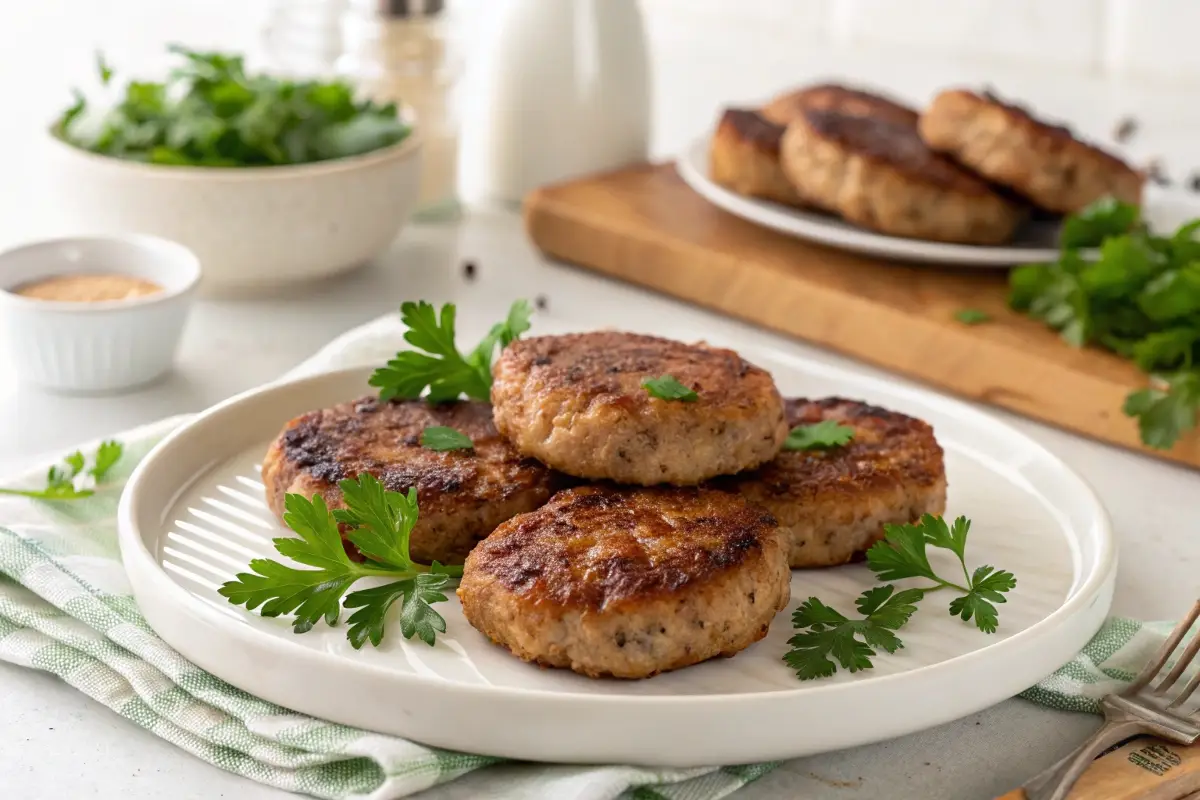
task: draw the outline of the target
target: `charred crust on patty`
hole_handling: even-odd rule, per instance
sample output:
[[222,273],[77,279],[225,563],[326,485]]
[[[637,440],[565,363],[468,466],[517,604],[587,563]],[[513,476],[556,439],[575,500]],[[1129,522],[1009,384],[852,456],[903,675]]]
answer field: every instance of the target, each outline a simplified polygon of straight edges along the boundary
[[941,92],[921,116],[919,127],[922,138],[933,148],[947,154],[994,183],[1008,186],[1041,208],[1054,213],[1074,213],[1103,196],[1111,195],[1127,203],[1140,204],[1145,176],[1118,157],[1075,136],[1069,128],[1040,119],[1024,107],[1004,101],[994,95],[983,95],[961,89]]
[[[762,552],[764,539],[778,527],[775,519],[767,512],[740,502],[728,502],[729,495],[695,488],[662,488],[624,489],[613,486],[590,486],[559,492],[546,507],[508,521],[480,545],[472,559],[473,568],[493,574],[503,586],[517,594],[536,594],[537,602],[550,602],[563,609],[618,612],[623,604],[641,602],[673,594],[686,585],[707,580],[746,561],[752,553]],[[648,552],[645,541],[655,542],[655,552]]]
[[784,126],[808,111],[834,111],[848,115],[873,118],[893,123],[915,127],[920,115],[913,109],[887,96],[860,88],[834,83],[822,83],[787,92],[774,98],[760,110],[762,117],[771,122]]
[[591,677],[644,678],[716,657],[731,656],[763,637],[790,597],[790,574],[782,537],[769,514],[728,493],[698,488],[635,488],[601,484],[560,492],[543,508],[504,523],[469,555],[458,591],[467,620],[491,640],[524,660],[548,667],[567,668]]
[[[537,507],[567,482],[535,460],[521,456],[496,432],[489,404],[469,401],[431,405],[422,400],[401,400],[386,402],[367,397],[300,416],[288,423],[265,457],[262,472],[270,506],[281,519],[287,493],[320,494],[332,509],[342,505],[338,482],[369,472],[389,490],[403,493],[416,488],[421,514],[410,543],[416,560],[461,563],[471,546],[507,518]],[[438,452],[420,446],[421,432],[431,426],[450,426],[471,438],[475,448]]]
[[755,111],[744,109],[728,109],[723,113],[710,143],[709,156],[709,174],[714,182],[744,196],[756,197],[788,205],[800,205],[800,199],[780,168],[780,145],[785,128],[769,121]]
[[793,567],[835,566],[855,559],[883,535],[883,524],[910,523],[925,513],[940,514],[945,509],[946,481],[943,451],[928,423],[900,413],[844,398],[833,397],[816,400],[798,398],[785,400],[790,427],[833,420],[853,428],[856,436],[844,446],[820,450],[782,452],[774,461],[755,471],[712,482],[712,486],[737,493],[773,514],[790,540],[790,562]]
[[998,244],[1009,240],[1024,215],[1023,209],[993,191],[986,182],[948,158],[930,150],[913,126],[833,111],[811,110],[791,122],[784,136],[780,158],[785,173],[804,201],[838,214],[849,221],[891,235],[931,240],[977,244]]
[[[744,360],[735,351],[635,334],[597,332],[522,339],[506,348],[495,366],[492,396],[496,427],[523,453],[564,472],[580,477],[646,485],[664,483],[691,485],[719,474],[730,474],[761,464],[774,456],[787,434],[781,400],[770,374]],[[642,385],[644,380],[668,375],[698,394],[694,402],[681,403],[652,396]]]

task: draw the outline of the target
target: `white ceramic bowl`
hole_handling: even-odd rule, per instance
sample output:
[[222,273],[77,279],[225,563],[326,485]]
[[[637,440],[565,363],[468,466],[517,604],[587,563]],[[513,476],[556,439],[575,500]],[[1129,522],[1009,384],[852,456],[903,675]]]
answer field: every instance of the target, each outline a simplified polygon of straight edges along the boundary
[[[147,383],[163,375],[171,367],[200,275],[200,264],[195,254],[179,243],[144,235],[66,238],[33,243],[0,253],[0,343],[7,349],[10,363],[18,378],[59,392],[112,392]],[[46,278],[87,273],[122,275],[145,279],[161,286],[164,291],[131,299],[99,302],[62,302],[33,299],[12,292],[21,285]]]
[[204,265],[203,292],[224,294],[272,287],[325,276],[358,266],[381,253],[395,238],[413,209],[419,193],[421,144],[417,130],[400,143],[360,156],[308,164],[271,167],[225,168],[150,165],[94,154],[72,146],[48,133],[56,185],[56,205],[73,229],[109,233],[146,233],[177,241],[194,251]]

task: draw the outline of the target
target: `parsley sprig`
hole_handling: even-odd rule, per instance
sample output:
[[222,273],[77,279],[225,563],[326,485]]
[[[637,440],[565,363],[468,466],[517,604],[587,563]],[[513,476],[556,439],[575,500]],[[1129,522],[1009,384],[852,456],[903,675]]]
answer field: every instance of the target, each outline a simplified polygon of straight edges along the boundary
[[1142,443],[1154,448],[1170,450],[1182,435],[1195,428],[1200,411],[1200,238],[1200,220],[1192,220],[1169,236],[1153,235],[1143,223],[1138,208],[1106,197],[1066,220],[1062,230],[1060,255],[1056,263],[1029,265],[1014,270],[1010,276],[1010,305],[1058,330],[1065,341],[1074,346],[1098,345],[1132,360],[1152,377],[1151,388],[1131,393],[1123,407],[1124,413],[1137,419]]
[[694,402],[699,398],[696,391],[683,384],[670,374],[656,377],[648,377],[642,380],[641,385],[651,397],[667,401]]
[[386,366],[375,371],[369,381],[370,385],[380,388],[380,400],[415,399],[428,389],[427,400],[432,403],[444,402],[462,397],[487,401],[490,397],[492,359],[498,346],[501,350],[529,329],[532,309],[527,300],[517,300],[512,305],[505,320],[496,324],[474,349],[466,353],[458,350],[455,341],[456,307],[448,302],[438,311],[427,301],[402,303],[400,320],[408,328],[403,337],[415,349],[398,352]]
[[49,501],[74,500],[93,496],[96,492],[92,487],[101,483],[123,454],[123,444],[114,440],[109,440],[101,443],[93,456],[91,467],[86,469],[87,460],[81,451],[77,450],[65,457],[62,464],[52,466],[48,469],[45,488],[36,490],[0,488],[0,494],[20,496]]
[[800,450],[829,449],[846,445],[854,439],[855,429],[831,419],[826,419],[814,424],[799,425],[791,429],[782,449],[791,451]]
[[[894,632],[904,626],[915,612],[918,603],[931,593],[948,589],[957,593],[948,605],[949,614],[974,623],[983,633],[994,633],[999,625],[996,604],[1006,603],[1005,595],[1017,586],[1013,574],[984,564],[971,572],[966,565],[965,550],[971,522],[960,516],[949,526],[942,517],[925,514],[917,524],[885,525],[885,538],[867,550],[867,565],[882,582],[921,577],[933,584],[899,590],[891,583],[866,590],[855,603],[863,619],[850,619],[812,596],[793,614],[793,623],[798,632],[788,641],[792,648],[783,658],[801,680],[832,676],[838,665],[852,673],[871,668],[878,649],[891,654],[904,645]],[[939,576],[929,561],[928,546],[953,552],[963,571],[962,583]]]
[[[397,601],[401,601],[400,624],[404,638],[417,637],[431,646],[446,622],[431,606],[447,599],[441,590],[449,585],[451,577],[461,575],[462,567],[417,564],[409,555],[409,538],[419,516],[416,490],[411,488],[407,494],[386,490],[376,478],[367,473],[339,482],[346,508],[330,511],[319,494],[310,500],[298,494],[286,495],[284,522],[298,536],[274,539],[278,553],[311,569],[301,569],[268,559],[253,559],[247,571],[221,586],[218,592],[231,602],[270,617],[292,614],[295,633],[306,633],[322,620],[330,626],[338,624],[343,597],[346,608],[356,609],[349,618],[347,637],[356,650],[368,640],[377,647],[383,639],[386,614]],[[366,557],[362,563],[350,559],[343,545],[338,524],[348,527],[346,537]],[[362,578],[391,578],[392,582],[347,594],[350,587]]]

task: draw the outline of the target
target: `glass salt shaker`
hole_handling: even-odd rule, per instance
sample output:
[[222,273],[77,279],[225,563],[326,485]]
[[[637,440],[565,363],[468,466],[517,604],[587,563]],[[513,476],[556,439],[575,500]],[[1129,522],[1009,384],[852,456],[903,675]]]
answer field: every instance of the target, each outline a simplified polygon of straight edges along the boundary
[[416,218],[427,220],[456,219],[461,211],[456,192],[458,122],[454,99],[459,70],[446,34],[444,0],[347,0],[342,20],[342,54],[334,65],[337,72],[352,81],[365,95],[380,102],[394,102],[412,107],[416,115],[416,125],[422,140],[422,177]]

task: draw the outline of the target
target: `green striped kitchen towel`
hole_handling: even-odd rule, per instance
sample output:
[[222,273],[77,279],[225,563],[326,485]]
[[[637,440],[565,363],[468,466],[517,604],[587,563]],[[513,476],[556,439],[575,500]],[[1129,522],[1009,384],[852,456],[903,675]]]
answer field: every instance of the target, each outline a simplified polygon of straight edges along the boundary
[[[0,504],[0,659],[51,672],[121,715],[220,768],[281,788],[327,798],[399,798],[497,763],[497,759],[436,749],[400,739],[313,719],[249,696],[185,661],[152,632],[135,606],[122,569],[117,544],[115,515],[120,489],[127,475],[151,446],[183,420],[176,418],[122,435],[127,452],[96,496],[81,501],[47,503],[6,496]],[[581,767],[522,764],[497,769],[494,797],[549,798],[573,797],[702,800],[724,797],[773,768],[771,764],[681,770],[615,766]],[[1125,683],[1162,640],[1170,626],[1112,618],[1076,659],[1023,695],[1034,702],[1060,709],[1097,712],[1097,699]],[[38,486],[44,479],[45,467],[24,476],[25,485]]]

